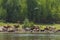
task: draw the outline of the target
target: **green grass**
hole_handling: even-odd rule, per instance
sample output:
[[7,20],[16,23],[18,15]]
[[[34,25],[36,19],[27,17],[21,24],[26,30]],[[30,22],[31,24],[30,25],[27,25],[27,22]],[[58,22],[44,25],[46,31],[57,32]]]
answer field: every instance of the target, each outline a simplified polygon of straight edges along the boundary
[[[60,29],[60,24],[40,24],[36,24],[34,25],[40,26],[41,29],[44,29],[46,26],[47,25],[49,26],[52,25],[55,27],[57,28],[55,29]],[[4,26],[8,25],[12,26],[18,23],[6,23],[0,22],[0,26]],[[23,24],[20,24],[20,28],[22,28]]]
[[57,29],[56,30],[60,29],[60,24],[39,24],[38,26],[42,27],[40,28],[43,29],[47,26],[53,26]]

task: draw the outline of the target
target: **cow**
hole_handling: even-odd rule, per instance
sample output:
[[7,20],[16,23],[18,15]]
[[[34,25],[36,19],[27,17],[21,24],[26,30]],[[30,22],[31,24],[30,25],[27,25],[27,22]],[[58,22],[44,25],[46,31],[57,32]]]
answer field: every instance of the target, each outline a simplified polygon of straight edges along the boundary
[[40,28],[39,30],[39,26],[35,26],[31,27],[30,31],[33,32],[39,32]]

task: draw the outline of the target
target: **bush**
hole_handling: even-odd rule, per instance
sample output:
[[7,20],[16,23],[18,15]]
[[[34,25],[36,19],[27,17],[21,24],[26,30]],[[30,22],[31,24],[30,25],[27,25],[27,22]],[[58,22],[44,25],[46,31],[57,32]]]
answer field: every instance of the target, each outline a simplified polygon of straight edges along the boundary
[[30,27],[33,27],[34,25],[34,23],[32,22],[30,22]]
[[30,28],[34,26],[34,23],[33,22],[29,22],[29,21],[26,17],[23,23],[25,24],[23,24],[23,28],[27,28],[26,27]]
[[23,24],[23,28],[29,27],[29,23],[30,24],[28,19],[26,17],[23,23],[25,24]]

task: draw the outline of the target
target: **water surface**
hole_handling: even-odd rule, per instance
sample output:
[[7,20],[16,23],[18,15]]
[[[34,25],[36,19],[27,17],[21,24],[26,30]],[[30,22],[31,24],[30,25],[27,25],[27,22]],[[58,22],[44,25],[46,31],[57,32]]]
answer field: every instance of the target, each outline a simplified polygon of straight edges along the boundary
[[57,34],[51,34],[47,33],[43,34],[45,33],[41,34],[26,34],[14,33],[0,33],[0,40],[60,40],[60,34],[56,33]]

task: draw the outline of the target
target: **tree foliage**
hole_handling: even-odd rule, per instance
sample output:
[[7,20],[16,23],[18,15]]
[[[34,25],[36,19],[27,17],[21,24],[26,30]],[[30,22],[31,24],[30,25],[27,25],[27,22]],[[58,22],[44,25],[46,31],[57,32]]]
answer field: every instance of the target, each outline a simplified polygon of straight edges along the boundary
[[59,22],[60,24],[60,0],[0,0],[0,20],[5,20],[7,22],[18,22],[16,21],[24,22],[22,21],[26,18],[30,19],[28,20],[31,21],[35,23],[58,23]]

